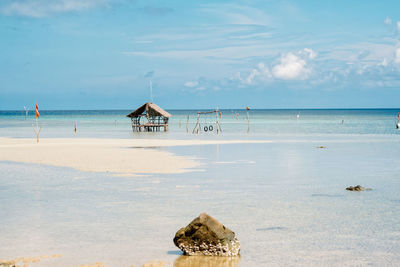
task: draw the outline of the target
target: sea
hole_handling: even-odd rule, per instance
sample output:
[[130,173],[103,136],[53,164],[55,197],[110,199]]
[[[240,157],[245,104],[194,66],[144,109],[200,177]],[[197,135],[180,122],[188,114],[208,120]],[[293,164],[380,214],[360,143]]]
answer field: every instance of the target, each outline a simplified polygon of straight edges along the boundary
[[[201,163],[200,167],[189,172],[177,174],[157,174],[135,177],[117,177],[107,173],[83,172],[69,168],[4,161],[0,161],[0,233],[1,239],[0,260],[9,260],[24,257],[40,257],[39,261],[26,266],[90,266],[99,262],[108,267],[139,266],[153,262],[153,266],[193,267],[198,266],[240,267],[255,266],[400,266],[400,130],[396,129],[399,109],[331,109],[241,110],[230,109],[197,117],[198,110],[166,110],[172,114],[168,132],[132,132],[130,119],[126,117],[130,110],[90,110],[40,111],[41,116],[36,121],[34,112],[16,111],[0,111],[0,137],[35,138],[33,127],[41,127],[40,138],[204,139],[209,140],[267,140],[271,143],[222,144],[153,148],[192,158]],[[184,257],[172,240],[177,230],[185,226],[202,212],[206,212],[234,231],[241,244],[241,257]],[[352,192],[344,189],[359,184],[372,191]],[[200,130],[193,133],[198,121]],[[56,258],[44,256],[61,254]]]

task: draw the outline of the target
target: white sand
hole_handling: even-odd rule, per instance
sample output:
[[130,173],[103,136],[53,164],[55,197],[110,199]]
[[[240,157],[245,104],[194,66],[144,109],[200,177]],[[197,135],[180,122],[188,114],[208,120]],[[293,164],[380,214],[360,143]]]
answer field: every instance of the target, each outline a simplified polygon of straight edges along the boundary
[[65,167],[70,167],[78,170],[92,172],[109,172],[119,176],[132,176],[140,174],[167,173],[180,173],[191,171],[195,168],[200,166],[200,163],[192,158],[179,156],[173,154],[165,151],[154,149],[145,149],[155,147],[218,144],[247,143],[264,143],[269,141],[227,140],[173,140],[151,139],[80,139],[70,138],[66,139],[52,138],[41,139],[39,144],[35,139],[0,138],[0,161],[9,161],[42,164]]

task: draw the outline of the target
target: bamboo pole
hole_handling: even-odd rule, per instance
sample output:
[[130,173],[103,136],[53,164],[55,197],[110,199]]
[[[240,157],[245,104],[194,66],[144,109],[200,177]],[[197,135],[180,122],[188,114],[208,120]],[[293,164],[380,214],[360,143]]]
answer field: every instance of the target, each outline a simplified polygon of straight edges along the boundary
[[36,119],[36,130],[33,123],[32,126],[32,127],[36,135],[37,143],[39,143],[39,135],[41,130],[41,126],[39,129],[37,117]]
[[186,128],[186,130],[187,134],[189,130],[188,127],[189,119],[189,115],[187,115]]
[[192,133],[194,134],[196,131],[196,135],[199,131],[199,128],[201,131],[200,126],[200,112],[198,112],[197,115],[197,122],[195,126],[195,128],[194,128]]
[[29,107],[25,107],[24,105],[25,115],[26,116],[28,116],[29,111]]
[[246,110],[246,116],[248,124],[247,134],[248,132],[249,134],[250,128],[249,119],[249,115],[247,109]]
[[215,113],[216,115],[216,127],[217,135],[219,133],[218,126],[219,122],[218,124],[218,108]]

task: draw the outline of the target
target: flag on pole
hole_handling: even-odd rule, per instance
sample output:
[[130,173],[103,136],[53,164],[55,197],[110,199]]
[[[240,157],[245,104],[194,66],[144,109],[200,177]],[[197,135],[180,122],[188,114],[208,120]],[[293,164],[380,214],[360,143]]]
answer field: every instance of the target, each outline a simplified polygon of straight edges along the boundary
[[37,102],[35,102],[35,106],[36,118],[40,117],[40,112],[39,114]]
[[250,110],[251,109],[247,106],[246,105],[246,110]]

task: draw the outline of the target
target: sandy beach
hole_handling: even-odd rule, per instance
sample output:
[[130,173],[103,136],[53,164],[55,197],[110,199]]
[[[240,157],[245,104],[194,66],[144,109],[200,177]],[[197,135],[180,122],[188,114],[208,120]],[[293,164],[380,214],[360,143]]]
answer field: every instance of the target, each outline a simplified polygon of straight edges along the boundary
[[0,138],[0,161],[7,161],[42,164],[61,167],[69,167],[77,170],[91,172],[108,172],[118,176],[133,176],[160,173],[181,173],[196,170],[200,167],[200,163],[193,158],[178,156],[166,151],[151,148],[159,148],[164,147],[220,144],[265,143],[269,141],[245,140],[182,140],[148,139],[101,139],[47,138],[41,139],[39,143],[32,139]]

